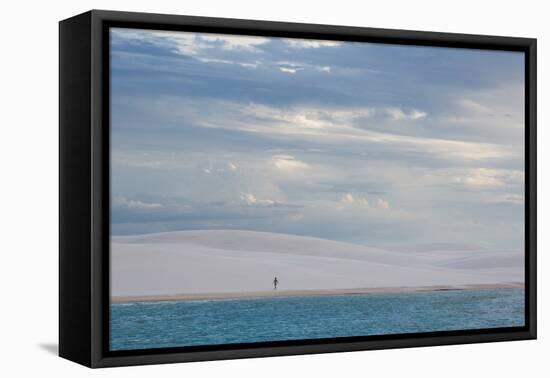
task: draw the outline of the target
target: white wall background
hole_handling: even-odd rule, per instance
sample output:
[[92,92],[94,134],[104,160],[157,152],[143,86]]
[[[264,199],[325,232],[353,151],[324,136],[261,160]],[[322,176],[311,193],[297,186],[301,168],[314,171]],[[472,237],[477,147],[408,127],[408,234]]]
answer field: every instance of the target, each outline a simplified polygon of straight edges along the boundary
[[[170,1],[166,0],[26,1],[6,1],[2,8],[1,34],[0,85],[2,104],[0,112],[0,219],[2,260],[0,266],[0,376],[11,377],[44,375],[63,377],[103,376],[107,377],[186,376],[225,377],[368,376],[459,377],[472,376],[503,377],[542,376],[548,365],[550,327],[543,317],[548,314],[548,301],[542,300],[550,281],[544,275],[549,272],[545,255],[550,242],[544,235],[548,227],[549,202],[543,194],[549,188],[549,175],[545,167],[550,158],[550,151],[543,148],[550,140],[546,127],[549,80],[550,27],[544,1],[490,1],[468,0],[452,1],[361,1],[355,0],[319,1],[276,0],[270,1],[224,0]],[[57,341],[58,151],[57,105],[58,21],[92,8],[332,24],[421,30],[535,37],[539,39],[538,121],[539,125],[539,341],[530,341],[302,356],[95,370],[86,369],[56,356]]]

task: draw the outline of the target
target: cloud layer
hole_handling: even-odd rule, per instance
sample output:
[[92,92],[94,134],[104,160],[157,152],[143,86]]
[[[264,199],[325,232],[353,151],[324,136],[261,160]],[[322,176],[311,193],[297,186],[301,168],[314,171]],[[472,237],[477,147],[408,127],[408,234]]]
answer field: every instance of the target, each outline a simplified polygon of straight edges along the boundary
[[132,234],[191,229],[244,229],[306,235],[372,245],[445,242],[523,248],[524,137],[523,57],[521,53],[344,42],[121,29],[111,30],[112,149],[112,229],[114,234]]

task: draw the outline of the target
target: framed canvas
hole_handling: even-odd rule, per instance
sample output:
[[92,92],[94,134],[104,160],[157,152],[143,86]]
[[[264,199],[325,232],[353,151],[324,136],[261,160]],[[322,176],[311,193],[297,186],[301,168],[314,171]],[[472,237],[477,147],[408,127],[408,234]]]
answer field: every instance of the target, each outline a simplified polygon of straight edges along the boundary
[[530,339],[536,338],[536,39],[102,11],[94,10],[60,22],[60,184],[59,355],[90,367],[145,364]]

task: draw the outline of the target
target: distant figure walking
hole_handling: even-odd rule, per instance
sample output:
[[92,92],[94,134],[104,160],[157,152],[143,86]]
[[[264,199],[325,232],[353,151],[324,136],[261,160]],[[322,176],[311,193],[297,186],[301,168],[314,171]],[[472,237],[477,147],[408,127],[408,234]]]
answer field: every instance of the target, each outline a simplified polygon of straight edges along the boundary
[[274,287],[274,290],[277,290],[277,287],[279,282],[277,278],[278,277],[274,277],[273,283]]

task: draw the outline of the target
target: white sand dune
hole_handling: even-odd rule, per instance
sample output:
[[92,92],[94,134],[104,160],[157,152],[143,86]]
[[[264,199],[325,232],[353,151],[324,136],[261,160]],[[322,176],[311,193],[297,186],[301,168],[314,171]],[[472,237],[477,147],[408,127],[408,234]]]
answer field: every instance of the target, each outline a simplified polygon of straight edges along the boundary
[[308,237],[249,231],[220,230],[174,232],[113,238],[111,252],[111,295],[117,297],[212,293],[253,292],[272,290],[272,277],[277,276],[280,282],[280,290],[327,290],[336,289],[447,286],[523,283],[523,259],[521,251],[495,251],[471,248],[449,248],[445,251],[423,250],[419,247],[392,251],[352,244]]

